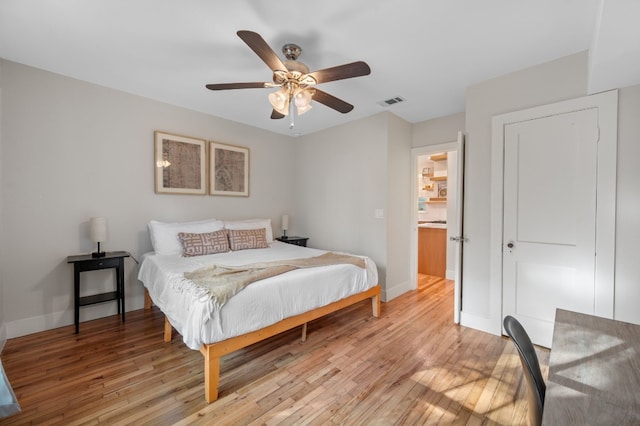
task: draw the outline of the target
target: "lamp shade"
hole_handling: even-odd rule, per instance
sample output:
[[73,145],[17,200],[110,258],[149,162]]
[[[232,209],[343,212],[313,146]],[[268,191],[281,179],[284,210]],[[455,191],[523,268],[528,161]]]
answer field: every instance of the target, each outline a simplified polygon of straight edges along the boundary
[[305,89],[298,89],[294,95],[294,100],[297,110],[299,116],[310,110],[312,107],[311,103],[312,97],[311,93]]
[[282,226],[281,224],[281,226],[283,231],[287,231],[289,226],[289,216],[287,215],[283,215],[281,219]]
[[289,112],[289,96],[288,92],[283,89],[281,89],[276,92],[270,93],[268,96],[269,101],[271,104],[274,110],[286,116]]
[[90,226],[90,239],[94,242],[102,242],[106,241],[107,229],[107,225],[105,217],[92,217],[89,222]]

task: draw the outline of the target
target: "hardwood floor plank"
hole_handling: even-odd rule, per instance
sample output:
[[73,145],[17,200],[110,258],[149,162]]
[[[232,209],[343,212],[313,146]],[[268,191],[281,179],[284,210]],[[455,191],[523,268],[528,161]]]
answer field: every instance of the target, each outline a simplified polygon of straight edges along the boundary
[[[526,425],[526,388],[515,349],[509,340],[453,324],[453,287],[451,282],[435,277],[421,276],[418,290],[405,294],[382,306],[382,316],[378,319],[371,317],[370,302],[365,301],[309,323],[306,342],[301,342],[299,327],[225,356],[221,360],[220,399],[208,405],[203,396],[203,356],[197,351],[188,350],[177,334],[170,343],[163,343],[164,316],[157,308],[128,312],[126,324],[117,316],[82,323],[79,334],[70,326],[9,340],[2,354],[3,364],[23,409],[22,413],[0,421],[4,425],[30,424],[75,425],[109,424],[192,425],[316,425],[337,424],[398,425],[411,424]],[[543,375],[547,375],[548,351],[538,349]]]

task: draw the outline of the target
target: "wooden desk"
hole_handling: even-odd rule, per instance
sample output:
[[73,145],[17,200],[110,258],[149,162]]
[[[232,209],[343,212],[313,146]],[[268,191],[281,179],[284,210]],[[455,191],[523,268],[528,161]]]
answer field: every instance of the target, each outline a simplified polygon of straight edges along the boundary
[[549,362],[549,374],[544,408],[543,425],[640,425],[640,326],[628,323],[558,309],[556,313],[555,324]]

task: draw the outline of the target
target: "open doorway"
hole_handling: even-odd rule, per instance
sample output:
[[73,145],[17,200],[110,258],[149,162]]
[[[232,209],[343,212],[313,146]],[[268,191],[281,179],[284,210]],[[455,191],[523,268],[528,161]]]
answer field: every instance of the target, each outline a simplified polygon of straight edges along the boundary
[[450,280],[454,286],[454,321],[459,324],[460,312],[462,240],[462,194],[464,146],[463,135],[459,132],[458,141],[412,149],[412,210],[410,260],[410,276],[413,289],[417,289],[419,280],[421,281],[438,278]]

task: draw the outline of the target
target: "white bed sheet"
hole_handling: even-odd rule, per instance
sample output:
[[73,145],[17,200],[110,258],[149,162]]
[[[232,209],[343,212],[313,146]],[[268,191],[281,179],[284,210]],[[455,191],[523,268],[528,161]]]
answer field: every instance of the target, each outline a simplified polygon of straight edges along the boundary
[[198,350],[203,344],[216,342],[263,328],[285,318],[297,315],[369,289],[378,283],[377,269],[373,261],[365,256],[366,269],[344,264],[313,268],[299,269],[253,283],[234,296],[217,313],[211,300],[199,298],[184,285],[184,273],[209,265],[237,266],[257,262],[311,257],[321,255],[324,251],[274,241],[269,248],[237,251],[198,257],[164,256],[148,253],[143,255],[138,278],[148,290],[153,301],[165,314],[174,328],[182,335],[184,343],[191,349]]

